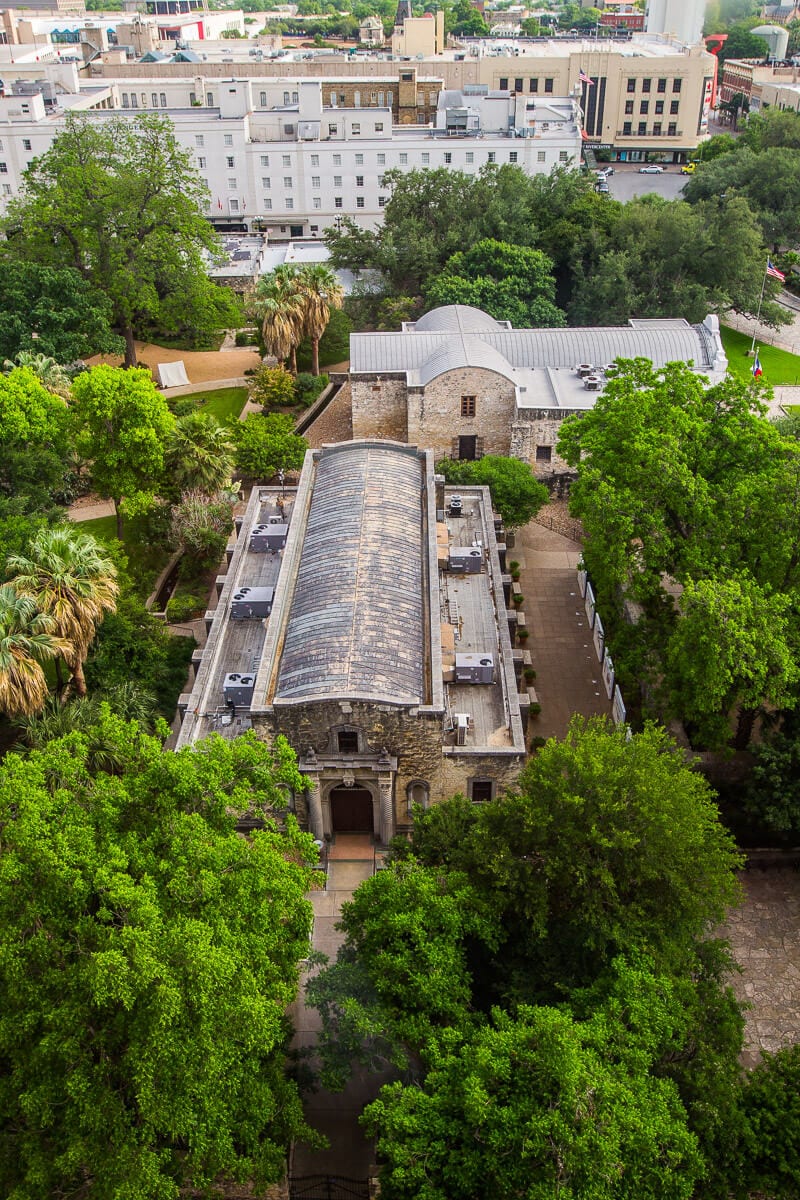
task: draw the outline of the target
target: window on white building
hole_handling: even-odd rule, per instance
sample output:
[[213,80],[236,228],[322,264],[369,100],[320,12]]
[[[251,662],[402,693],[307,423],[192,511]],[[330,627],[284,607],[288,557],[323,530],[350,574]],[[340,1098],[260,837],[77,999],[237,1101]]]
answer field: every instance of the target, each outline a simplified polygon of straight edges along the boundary
[[12,189],[10,184],[4,183],[3,186],[3,195],[12,195]]
[[365,206],[365,202],[364,197],[360,196],[356,198],[356,207],[362,210]]
[[159,106],[159,99],[157,93],[151,93],[151,102],[153,107],[155,108]]
[[272,210],[272,202],[271,198],[265,197],[263,201],[263,206],[266,211]]
[[285,197],[285,206],[286,210],[293,210],[293,198],[289,197]]
[[233,134],[224,134],[224,146],[233,146]]
[[356,186],[359,187],[364,187],[364,176],[358,175],[355,180]]
[[401,165],[406,165],[408,162],[408,154],[402,151],[399,156],[399,161]]
[[147,96],[145,92],[141,93],[141,97],[142,107],[145,108],[147,107]]
[[283,103],[287,106],[290,102],[290,91],[284,91],[283,96]]
[[206,169],[207,163],[207,159],[203,156],[198,156],[198,167],[202,170]]
[[444,163],[449,166],[452,162],[452,152],[444,152]]
[[232,169],[235,165],[235,161],[234,156],[226,156],[226,165],[228,169]]
[[546,160],[546,152],[541,150],[537,152],[537,162],[544,163]]
[[466,164],[474,164],[474,152],[466,152]]
[[6,162],[0,162],[0,174],[8,174],[8,167]]
[[283,154],[282,157],[282,166],[287,167],[291,165],[291,155]]
[[335,153],[333,156],[333,166],[341,166],[342,160],[341,154]]
[[334,123],[328,125],[328,132],[329,136],[333,136],[333,137],[337,136],[338,132],[338,126]]
[[496,152],[488,152],[487,159],[488,163],[496,163]]
[[198,134],[200,135],[195,135],[195,143],[196,147],[204,147],[204,135]]
[[260,155],[260,162],[262,167],[269,167],[269,155]]
[[267,107],[267,94],[264,90],[260,94],[260,106],[263,108]]
[[509,154],[509,163],[518,163],[518,151],[510,151]]
[[129,108],[129,97],[127,93],[121,93],[122,108]]
[[213,97],[213,93],[209,91],[206,94],[206,106],[213,107],[214,101]]
[[292,92],[291,103],[295,104],[299,103],[299,94],[296,90]]
[[237,182],[235,178],[227,178],[227,184],[228,190],[237,190]]
[[239,212],[239,203],[238,199],[230,199],[229,203],[231,212]]
[[321,209],[321,198],[318,196],[314,196],[312,199],[312,204],[314,209]]
[[162,109],[167,107],[167,98],[166,93],[160,93],[160,100]]
[[428,165],[430,162],[430,154],[427,152],[423,152],[421,156],[421,160],[423,165]]
[[310,157],[312,167],[318,167],[320,159],[318,154],[312,154]]
[[336,209],[341,209],[343,206],[343,202],[342,197],[334,197],[334,205]]
[[312,188],[319,189],[321,185],[321,176],[312,176],[311,183]]
[[353,123],[351,127],[351,131],[354,136],[360,135],[360,123]]
[[283,179],[284,188],[289,189],[293,188],[293,180],[291,176],[285,176]]
[[342,176],[337,175],[333,177],[333,181],[334,187],[342,187]]
[[131,93],[131,108],[138,108],[138,98],[136,93]]
[[564,163],[568,162],[568,153],[565,149],[559,152],[559,162]]
[[376,133],[383,132],[384,126],[383,122],[375,122],[374,128]]
[[385,206],[387,199],[385,196],[378,196],[378,204],[381,209]]
[[364,161],[364,153],[357,153],[355,156],[355,161],[356,165],[363,165]]
[[262,187],[267,190],[271,188],[271,181],[270,177],[262,177]]
[[386,161],[386,157],[385,153],[379,153],[377,156],[377,165],[381,166],[385,165]]

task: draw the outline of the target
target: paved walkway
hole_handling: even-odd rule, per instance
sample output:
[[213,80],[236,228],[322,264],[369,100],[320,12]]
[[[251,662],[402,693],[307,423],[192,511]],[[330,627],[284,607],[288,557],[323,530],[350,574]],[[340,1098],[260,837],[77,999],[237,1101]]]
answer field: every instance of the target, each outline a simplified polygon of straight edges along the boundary
[[762,1051],[772,1052],[800,1041],[800,874],[793,869],[775,869],[743,871],[741,878],[745,893],[744,905],[731,913],[723,933],[728,939],[743,973],[733,976],[730,982],[739,1000],[750,1006],[746,1014],[745,1045],[742,1061],[745,1066],[752,1066],[759,1060]]
[[[307,1098],[304,1106],[309,1124],[329,1139],[329,1149],[315,1151],[304,1145],[295,1147],[291,1173],[296,1177],[324,1174],[367,1180],[374,1161],[374,1144],[362,1132],[357,1120],[366,1104],[370,1103],[387,1077],[359,1070],[353,1074],[346,1090],[334,1093],[321,1089]],[[334,960],[344,940],[343,934],[336,928],[343,903],[349,900],[360,883],[372,876],[374,869],[374,850],[368,835],[339,835],[331,846],[326,890],[311,893],[310,898],[314,911],[313,948]],[[295,1030],[293,1048],[314,1047],[321,1026],[318,1011],[305,1006],[302,985],[301,994],[289,1011]]]
[[520,562],[521,571],[520,584],[524,598],[523,609],[530,634],[528,646],[537,676],[534,685],[543,712],[529,722],[529,734],[563,738],[573,713],[610,715],[610,704],[605,693],[577,582],[576,567],[581,551],[579,544],[534,522],[517,532],[515,548],[509,552],[509,558]]

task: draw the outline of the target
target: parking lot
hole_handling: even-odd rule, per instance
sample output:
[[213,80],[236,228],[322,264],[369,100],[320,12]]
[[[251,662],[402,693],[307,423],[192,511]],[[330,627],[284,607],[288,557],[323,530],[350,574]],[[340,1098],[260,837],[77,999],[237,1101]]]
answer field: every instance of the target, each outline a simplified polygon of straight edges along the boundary
[[638,196],[654,193],[671,200],[679,196],[688,178],[680,174],[680,167],[672,165],[666,168],[664,174],[639,174],[637,165],[614,164],[615,174],[608,179],[610,197],[623,202]]

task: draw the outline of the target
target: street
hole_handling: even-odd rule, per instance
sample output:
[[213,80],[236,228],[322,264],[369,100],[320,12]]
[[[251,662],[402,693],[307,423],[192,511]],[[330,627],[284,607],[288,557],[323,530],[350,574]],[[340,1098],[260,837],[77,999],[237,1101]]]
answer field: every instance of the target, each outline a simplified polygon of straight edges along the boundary
[[688,177],[680,174],[680,167],[673,165],[669,166],[662,175],[648,174],[639,174],[639,165],[614,164],[615,174],[608,179],[610,196],[615,199],[624,202],[635,197],[651,193],[658,194],[669,200],[677,199]]

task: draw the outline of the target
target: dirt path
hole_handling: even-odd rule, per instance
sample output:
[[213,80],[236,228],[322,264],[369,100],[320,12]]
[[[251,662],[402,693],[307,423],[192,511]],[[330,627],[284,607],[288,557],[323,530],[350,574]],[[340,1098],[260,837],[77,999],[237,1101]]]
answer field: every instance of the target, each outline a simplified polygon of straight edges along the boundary
[[[243,376],[246,370],[257,368],[261,361],[257,349],[250,347],[200,352],[167,349],[151,344],[137,341],[135,344],[140,365],[149,367],[157,379],[157,364],[183,360],[190,383],[201,383],[230,379]],[[98,355],[88,360],[89,364],[106,363],[115,366],[122,366],[122,356]]]

